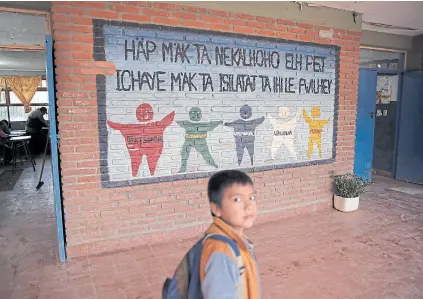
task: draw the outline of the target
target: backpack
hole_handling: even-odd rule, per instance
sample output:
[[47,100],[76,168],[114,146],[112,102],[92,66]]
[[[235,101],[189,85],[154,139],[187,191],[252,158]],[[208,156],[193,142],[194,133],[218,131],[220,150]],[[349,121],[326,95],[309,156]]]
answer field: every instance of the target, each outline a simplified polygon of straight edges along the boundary
[[[178,266],[173,277],[171,278],[167,278],[164,284],[162,292],[162,299],[203,299],[201,288],[200,277],[200,265],[201,255],[204,243],[209,238],[227,243],[236,258],[238,267],[240,272],[240,277],[244,272],[244,266],[240,251],[235,241],[221,234],[208,234],[198,241],[188,252],[184,257]],[[244,280],[240,278],[237,290],[237,299],[244,299]]]

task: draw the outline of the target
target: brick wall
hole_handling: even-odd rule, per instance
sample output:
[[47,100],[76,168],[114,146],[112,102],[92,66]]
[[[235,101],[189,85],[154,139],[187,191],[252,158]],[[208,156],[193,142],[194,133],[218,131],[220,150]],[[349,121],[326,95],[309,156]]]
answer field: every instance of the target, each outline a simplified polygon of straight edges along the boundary
[[[206,192],[207,178],[214,169],[241,168],[249,172],[256,182],[261,222],[331,207],[331,197],[329,171],[334,170],[338,172],[351,171],[353,167],[360,33],[299,23],[294,20],[280,19],[162,3],[138,2],[123,4],[100,2],[54,2],[53,7],[53,24],[55,47],[56,85],[60,139],[60,160],[68,256],[112,250],[196,234],[205,229],[210,221]],[[280,56],[280,68],[228,66],[216,64],[216,46],[234,49],[251,47],[259,50],[276,49]],[[252,75],[269,76],[269,80],[293,77],[293,93],[262,91],[262,81],[257,81],[257,90],[245,92],[228,92],[221,89],[219,73]],[[186,124],[196,123],[189,113],[193,107],[201,108],[203,125],[220,122],[205,138],[208,151],[216,165],[210,162],[201,150],[191,149],[186,169],[181,171],[186,134]],[[241,119],[240,110],[247,103],[253,114],[243,121],[262,120],[249,134],[253,136],[254,162],[250,160],[247,143],[243,158],[239,161],[236,128],[223,124]],[[196,61],[196,49],[185,52],[195,63],[174,63],[169,56],[163,57],[163,44],[183,44],[203,43],[209,50],[212,63]],[[216,90],[205,89],[200,77],[192,81],[199,91],[180,90],[176,82],[172,88],[171,76],[186,72],[209,73]],[[128,72],[122,77],[123,70],[163,72],[160,90],[149,88],[147,78],[142,89],[136,80],[133,90],[123,91],[132,84]],[[285,64],[289,55],[303,53],[303,64],[307,64],[307,56],[326,56],[326,68],[295,70]],[[309,156],[308,145],[312,129],[303,114],[304,109],[309,117],[313,107],[320,107],[320,116],[313,113],[317,120],[329,120],[314,134],[321,134],[321,156],[316,145]],[[295,118],[293,152],[286,142],[274,143],[274,136],[279,134],[274,121]],[[140,59],[133,60],[131,49],[133,38],[154,43],[156,47],[147,62],[142,51]],[[310,79],[332,80],[331,91],[327,89],[314,94],[305,92],[304,82],[310,83]],[[157,164],[145,158],[134,162],[142,153],[130,157],[129,152],[154,141],[153,151],[147,146],[146,153],[154,158],[158,146],[161,150]],[[153,120],[156,139],[144,139],[139,133],[144,131],[145,120]],[[156,123],[173,114],[169,123]]]

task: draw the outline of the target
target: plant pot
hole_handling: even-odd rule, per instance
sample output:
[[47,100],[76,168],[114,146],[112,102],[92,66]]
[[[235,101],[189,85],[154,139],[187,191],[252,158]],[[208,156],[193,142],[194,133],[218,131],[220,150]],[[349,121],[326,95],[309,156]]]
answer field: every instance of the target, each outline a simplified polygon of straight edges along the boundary
[[345,198],[335,195],[334,198],[334,205],[335,209],[336,209],[343,212],[350,212],[355,211],[358,209],[359,205],[359,197],[351,198]]

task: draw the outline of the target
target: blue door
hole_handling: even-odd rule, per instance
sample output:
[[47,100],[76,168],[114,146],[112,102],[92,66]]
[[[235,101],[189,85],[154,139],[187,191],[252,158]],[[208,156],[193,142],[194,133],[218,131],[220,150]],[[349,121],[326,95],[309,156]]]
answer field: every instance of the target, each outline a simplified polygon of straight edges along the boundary
[[59,254],[61,262],[65,262],[66,257],[65,254],[65,241],[62,211],[62,202],[60,184],[59,170],[58,147],[59,136],[57,133],[56,112],[54,80],[53,51],[53,43],[51,35],[46,35],[46,68],[49,103],[49,119],[51,151],[52,163],[53,185],[57,228],[58,236]]
[[359,77],[358,103],[357,112],[356,133],[354,171],[355,175],[362,177],[366,179],[371,179],[372,175],[372,167],[374,138],[375,116],[376,99],[377,79],[377,72],[373,70],[359,70]]
[[398,135],[397,159],[396,164],[396,179],[419,184],[423,184],[423,72],[412,72],[403,74],[402,97],[401,95]]

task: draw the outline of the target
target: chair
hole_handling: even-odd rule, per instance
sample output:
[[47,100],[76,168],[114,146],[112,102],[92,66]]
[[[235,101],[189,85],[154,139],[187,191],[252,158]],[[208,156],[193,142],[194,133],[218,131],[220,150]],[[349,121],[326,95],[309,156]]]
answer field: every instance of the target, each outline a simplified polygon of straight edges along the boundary
[[8,145],[9,143],[12,150],[13,158],[13,170],[17,169],[16,168],[17,157],[18,155],[22,165],[23,163],[22,156],[19,150],[23,148],[24,152],[24,156],[26,161],[30,160],[34,171],[35,171],[35,167],[36,163],[28,147],[28,144],[31,138],[31,136],[19,136],[17,137],[13,137],[7,140],[6,142]]

